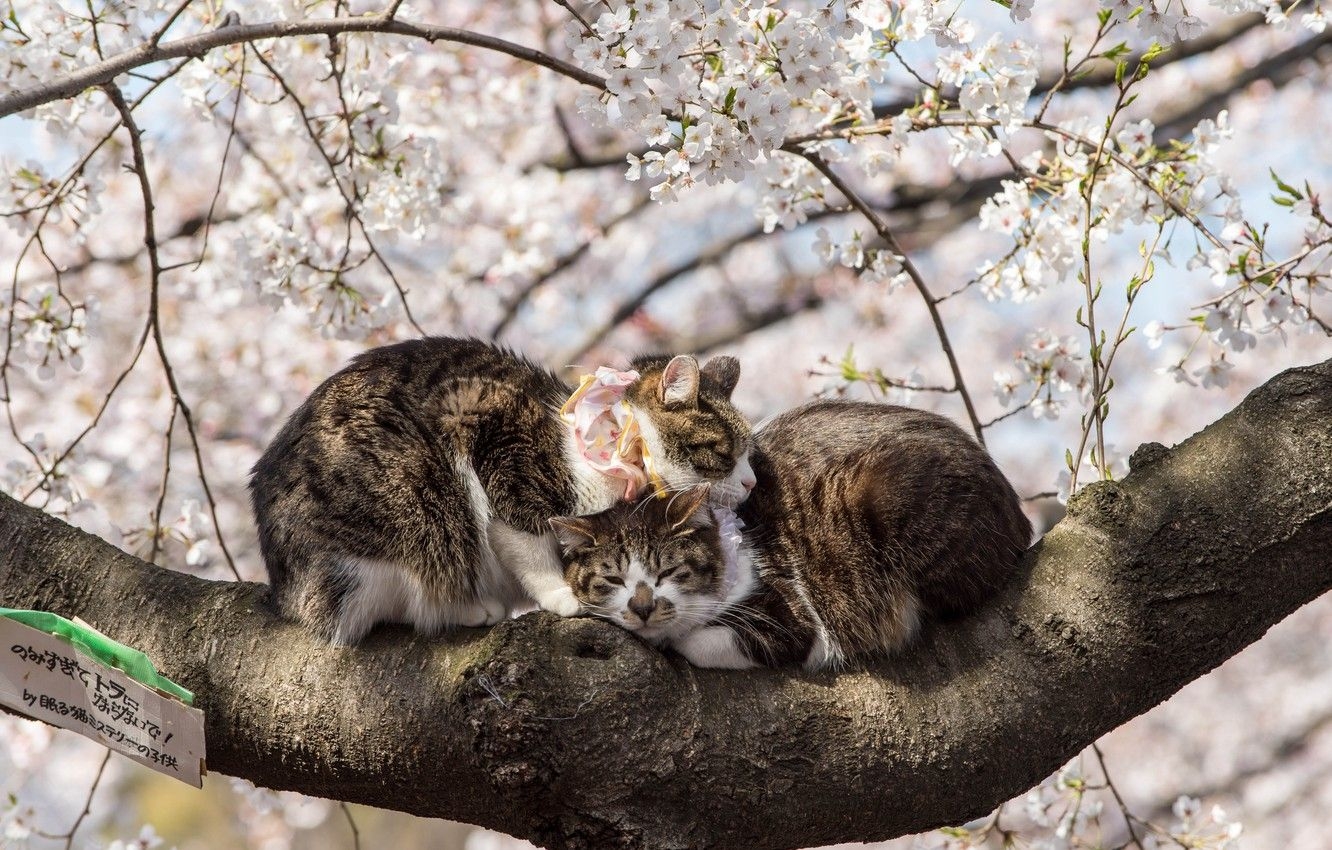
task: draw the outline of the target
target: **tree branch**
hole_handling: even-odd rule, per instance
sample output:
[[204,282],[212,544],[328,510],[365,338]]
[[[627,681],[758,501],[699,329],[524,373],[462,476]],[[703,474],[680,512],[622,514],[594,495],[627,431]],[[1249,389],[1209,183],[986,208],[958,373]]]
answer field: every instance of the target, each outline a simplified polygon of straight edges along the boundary
[[547,68],[596,89],[604,88],[605,79],[543,52],[496,37],[457,28],[415,23],[379,16],[358,17],[232,25],[160,44],[149,42],[44,84],[0,96],[0,118],[53,101],[74,96],[88,88],[105,84],[129,70],[173,58],[198,57],[218,47],[267,39],[361,32],[376,32],[420,38],[429,42],[444,41],[466,44],[499,52]]
[[1034,784],[1102,734],[1151,707],[1261,636],[1270,626],[1332,586],[1332,361],[1280,374],[1222,419],[1172,450],[1151,443],[1134,452],[1134,472],[1120,482],[1094,483],[1071,501],[1068,515],[1030,552],[1015,580],[977,616],[927,628],[918,644],[898,657],[838,675],[769,670],[742,673],[696,670],[607,623],[534,614],[485,630],[463,630],[434,641],[383,628],[358,648],[333,649],[274,615],[260,584],[210,582],[149,566],[36,510],[0,496],[0,604],[53,610],[87,620],[111,636],[146,650],[166,674],[194,691],[206,713],[210,768],[264,785],[493,827],[558,848],[783,848],[887,838],[976,817]]
[[[1244,35],[1264,23],[1264,16],[1256,13],[1238,16],[1215,23],[1199,37],[1186,41],[1168,45],[1165,52],[1157,55],[1151,62],[1153,70],[1211,52],[1237,41]],[[1048,74],[1037,80],[1031,91],[1031,99],[1041,98],[1052,91],[1065,92],[1088,88],[1102,88],[1116,84],[1116,61],[1092,60],[1092,67],[1071,79],[1061,74]],[[911,97],[875,104],[873,110],[875,119],[892,117],[916,105],[917,99],[915,94]],[[1144,53],[1135,53],[1122,57],[1129,68],[1136,68]],[[959,91],[955,88],[946,88],[940,93],[944,100],[956,101]]]
[[[1169,46],[1166,52],[1157,56],[1151,63],[1154,70],[1228,46],[1265,22],[1262,14],[1240,15],[1214,24],[1201,37]],[[1036,82],[1030,95],[1034,100],[1055,91],[1065,92],[1088,88],[1099,88],[1115,84],[1116,62],[1096,61],[1087,72],[1070,79],[1059,73],[1047,73]],[[561,171],[597,169],[613,166],[624,166],[629,152],[641,157],[652,147],[640,146],[634,149],[606,149],[594,152],[578,151],[577,156],[571,151],[554,156],[542,163],[547,167]],[[880,120],[897,115],[916,105],[919,93],[913,92],[910,96],[877,103],[873,106],[873,117]],[[1144,54],[1137,53],[1124,57],[1129,68],[1135,67]],[[946,89],[941,93],[945,100],[956,100],[956,89]]]

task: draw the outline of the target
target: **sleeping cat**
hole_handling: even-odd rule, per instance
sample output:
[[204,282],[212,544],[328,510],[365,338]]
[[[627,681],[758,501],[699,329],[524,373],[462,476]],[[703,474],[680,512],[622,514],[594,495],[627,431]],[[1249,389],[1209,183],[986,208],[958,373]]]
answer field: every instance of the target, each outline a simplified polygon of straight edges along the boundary
[[721,501],[739,502],[755,481],[747,460],[750,427],[728,400],[740,375],[737,360],[717,356],[701,368],[692,356],[639,358],[627,373],[603,368],[575,391],[547,370],[477,339],[425,338],[369,350],[320,385],[289,419],[253,469],[251,489],[260,542],[279,610],[337,644],[356,643],[377,622],[405,622],[428,634],[450,625],[494,624],[525,601],[569,617],[581,609],[564,580],[547,519],[553,515],[598,512],[643,490],[714,482]]
[[655,643],[672,645],[696,666],[731,668],[800,663],[810,670],[838,666],[856,657],[887,654],[909,643],[924,615],[956,616],[973,610],[1012,574],[1031,539],[1031,527],[1010,484],[979,445],[949,420],[928,412],[895,406],[842,401],[817,401],[786,413],[756,431],[752,458],[758,484],[737,515],[708,505],[706,485],[665,498],[618,505],[594,516],[556,518],[551,522],[562,545],[566,579],[587,612],[603,616]]

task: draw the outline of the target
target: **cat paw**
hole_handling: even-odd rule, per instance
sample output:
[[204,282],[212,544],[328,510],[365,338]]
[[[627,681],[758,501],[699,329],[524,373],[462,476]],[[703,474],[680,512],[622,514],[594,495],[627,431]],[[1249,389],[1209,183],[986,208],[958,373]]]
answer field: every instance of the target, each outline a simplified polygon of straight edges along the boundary
[[749,669],[758,665],[748,657],[740,647],[733,630],[722,626],[709,626],[696,629],[672,642],[673,647],[693,665],[702,668],[727,669]]
[[462,627],[473,628],[492,625],[494,621],[489,620],[489,611],[484,603],[477,602],[460,607],[451,618],[454,624]]
[[536,600],[541,609],[554,613],[562,617],[572,617],[581,613],[582,607],[575,597],[571,589],[566,586],[549,591]]
[[481,603],[485,612],[484,625],[491,626],[503,621],[508,618],[509,614],[507,606],[502,603],[492,600],[486,600]]

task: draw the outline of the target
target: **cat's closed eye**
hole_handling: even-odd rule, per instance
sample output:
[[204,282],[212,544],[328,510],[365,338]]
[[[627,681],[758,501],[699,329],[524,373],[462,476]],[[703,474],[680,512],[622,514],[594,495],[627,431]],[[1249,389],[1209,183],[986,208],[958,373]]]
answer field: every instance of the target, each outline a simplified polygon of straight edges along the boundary
[[599,576],[591,582],[589,589],[596,594],[605,596],[612,593],[615,587],[624,585],[623,579],[617,576]]
[[688,580],[692,575],[688,568],[678,567],[671,567],[660,572],[657,577],[656,582],[658,586],[665,580],[672,577],[678,582],[683,582]]
[[690,460],[697,467],[701,469],[726,471],[734,467],[736,459],[730,454],[729,447],[722,448],[714,444],[706,443],[690,446]]

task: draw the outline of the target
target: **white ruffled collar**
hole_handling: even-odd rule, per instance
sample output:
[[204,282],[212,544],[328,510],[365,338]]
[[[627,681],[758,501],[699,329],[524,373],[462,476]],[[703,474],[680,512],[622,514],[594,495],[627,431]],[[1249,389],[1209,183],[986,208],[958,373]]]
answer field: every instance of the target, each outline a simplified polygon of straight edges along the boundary
[[724,560],[722,591],[721,597],[730,602],[730,595],[740,581],[740,548],[743,541],[743,533],[744,523],[733,509],[721,506],[713,506],[711,510],[718,529]]

